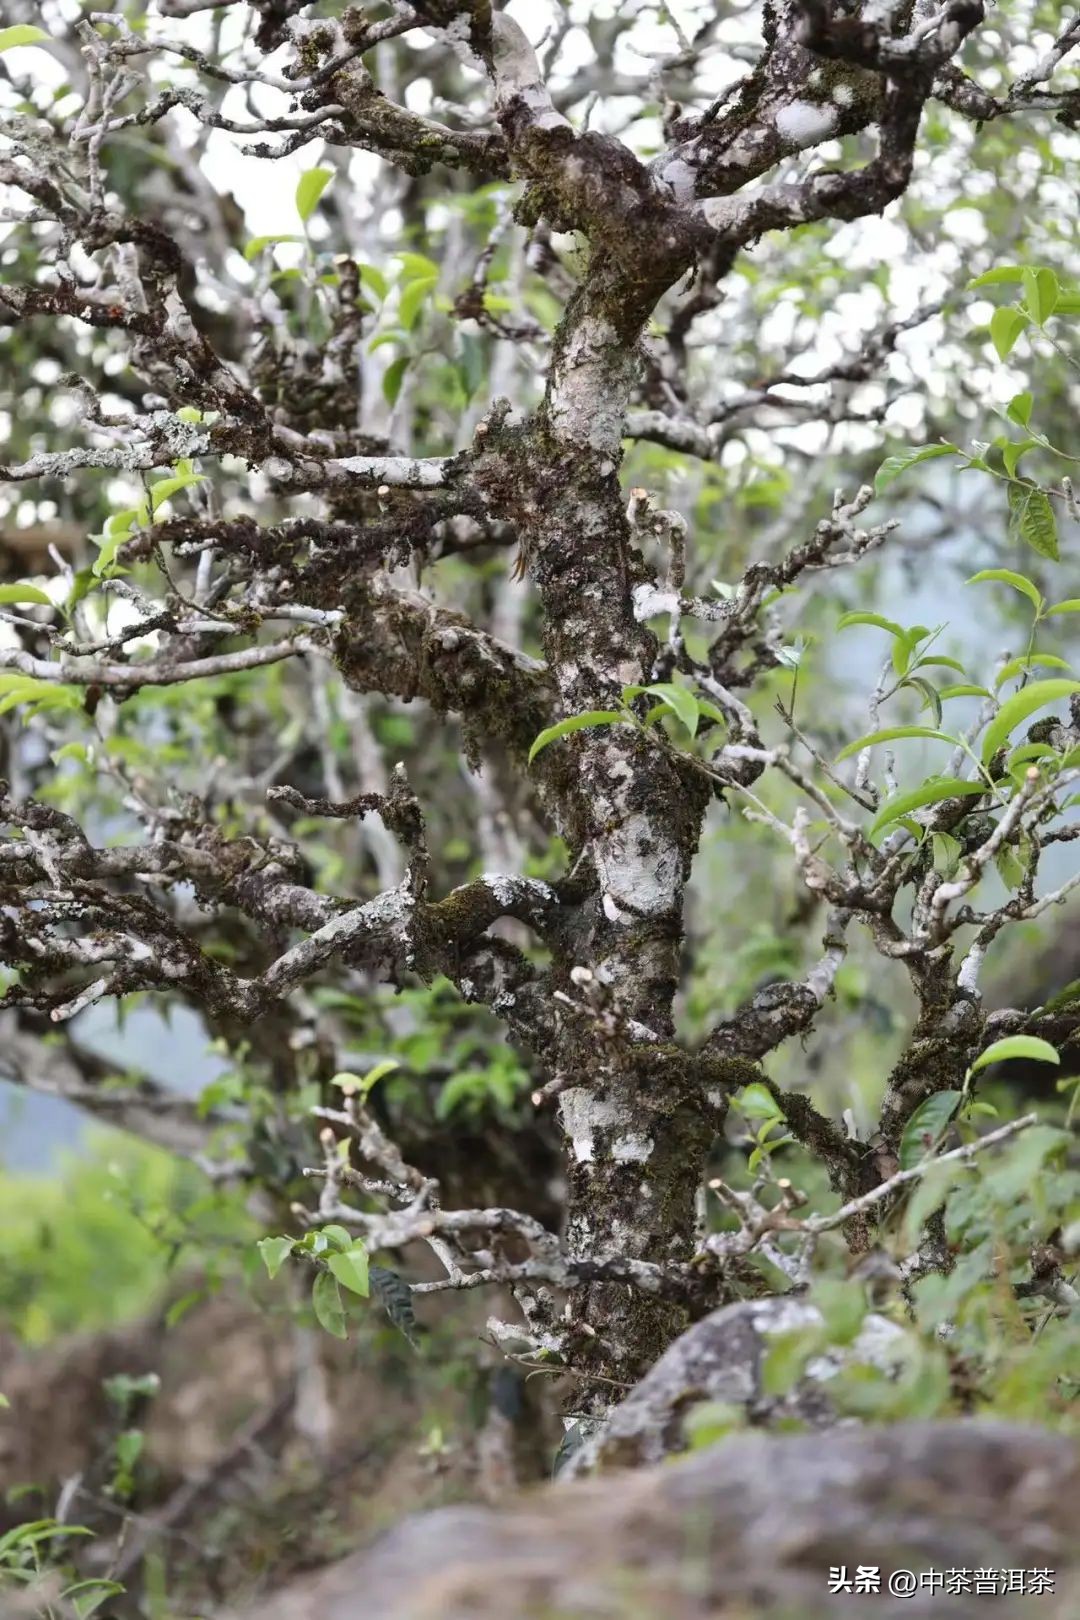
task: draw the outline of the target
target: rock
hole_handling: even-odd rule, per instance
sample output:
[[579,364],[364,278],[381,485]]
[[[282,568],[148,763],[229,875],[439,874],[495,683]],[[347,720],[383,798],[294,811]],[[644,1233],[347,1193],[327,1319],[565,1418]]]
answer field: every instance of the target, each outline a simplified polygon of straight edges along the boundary
[[[572,1453],[560,1478],[580,1477],[595,1467],[627,1466],[660,1461],[664,1456],[685,1448],[684,1426],[691,1409],[702,1402],[718,1402],[742,1408],[755,1421],[790,1416],[819,1427],[836,1421],[824,1385],[843,1363],[838,1352],[816,1357],[793,1391],[782,1400],[764,1395],[761,1370],[772,1337],[793,1332],[812,1332],[822,1325],[820,1312],[800,1298],[784,1297],[737,1303],[716,1310],[679,1337],[593,1436]],[[891,1349],[903,1340],[902,1330],[883,1317],[871,1315],[842,1359],[846,1362],[888,1366]]]
[[[1080,1499],[1080,1450],[1071,1439],[1030,1428],[977,1420],[877,1428],[839,1427],[824,1435],[745,1432],[661,1466],[544,1487],[505,1510],[453,1506],[403,1521],[373,1546],[254,1604],[244,1620],[561,1620],[764,1620],[888,1620],[945,1615],[970,1620],[991,1612],[1007,1619],[1068,1620],[1080,1613],[1080,1546],[1075,1531],[1076,1502]],[[895,1571],[1006,1570],[1052,1570],[1055,1590],[1039,1596],[960,1594],[925,1589],[910,1598],[888,1596],[888,1580]],[[883,1590],[868,1596],[828,1593],[830,1569],[877,1566]]]

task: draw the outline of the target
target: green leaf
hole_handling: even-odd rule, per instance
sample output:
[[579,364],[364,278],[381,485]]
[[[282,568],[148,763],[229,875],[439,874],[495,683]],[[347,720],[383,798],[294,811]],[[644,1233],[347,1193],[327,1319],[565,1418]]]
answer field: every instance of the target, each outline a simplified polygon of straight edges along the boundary
[[935,1165],[926,1172],[912,1192],[904,1212],[903,1225],[903,1242],[910,1250],[917,1246],[922,1229],[929,1217],[943,1204],[956,1181],[967,1173],[964,1165],[955,1161],[951,1163]]
[[292,233],[255,236],[249,241],[244,250],[244,257],[247,262],[251,262],[268,247],[284,243],[297,243],[305,241],[303,236]]
[[1030,654],[1012,659],[1004,666],[995,679],[995,690],[999,689],[1005,682],[1036,667],[1070,669],[1068,662],[1057,655],[1045,654]]
[[728,723],[728,717],[713,702],[697,696],[696,701],[700,718],[707,718],[726,727]]
[[1007,741],[1014,728],[1036,711],[1080,691],[1080,681],[1064,679],[1051,679],[1033,683],[1015,694],[1004,703],[984,733],[981,758],[984,764],[988,764],[997,752]]
[[880,810],[869,830],[870,837],[874,837],[884,826],[923,807],[950,799],[984,794],[987,790],[986,784],[951,778],[931,778],[916,789],[899,795],[887,802]]
[[1046,617],[1070,613],[1080,613],[1080,597],[1062,601],[1049,608]]
[[875,494],[880,495],[904,472],[910,467],[922,462],[959,453],[958,447],[950,444],[936,444],[900,452],[886,458],[879,467],[875,476],[874,485]]
[[767,1087],[758,1082],[751,1082],[745,1086],[734,1096],[733,1100],[740,1111],[749,1118],[781,1121],[785,1118],[781,1109]]
[[327,168],[315,167],[302,174],[297,185],[295,196],[296,209],[302,221],[306,223],[313,213],[323,193],[334,177],[334,170]]
[[411,362],[411,356],[403,355],[392,361],[384,375],[382,385],[382,391],[385,399],[391,407],[395,405],[400,394],[405,374]]
[[586,711],[567,717],[542,731],[533,742],[528,755],[528,763],[532,763],[538,753],[552,742],[574,732],[591,727],[608,725],[622,722],[625,718],[621,712],[609,710]]
[[742,1406],[718,1401],[704,1401],[692,1406],[683,1420],[683,1433],[690,1452],[701,1450],[711,1446],[731,1432],[746,1425],[746,1412]]
[[148,521],[150,513],[148,504],[145,500],[139,506],[121,510],[111,515],[105,524],[105,534],[109,537],[119,536],[125,538],[130,534],[133,527]]
[[1059,289],[1056,275],[1052,269],[1025,267],[1023,275],[1024,296],[1027,309],[1033,320],[1041,327],[1053,313],[1058,301]]
[[328,1259],[327,1263],[331,1272],[338,1282],[351,1291],[365,1297],[369,1295],[369,1265],[367,1252],[362,1244],[356,1243],[345,1252],[332,1254]]
[[1014,481],[1008,484],[1008,496],[1010,511],[1010,537],[1021,539],[1040,555],[1055,561],[1060,560],[1056,520],[1050,500],[1044,491],[1036,485]]
[[395,254],[402,267],[401,278],[404,283],[417,279],[437,279],[440,273],[440,267],[437,262],[425,255],[414,252],[405,251]]
[[126,1590],[123,1585],[113,1580],[102,1578],[93,1578],[75,1584],[64,1589],[61,1595],[64,1600],[72,1605],[79,1620],[88,1620],[109,1597],[122,1594]]
[[398,309],[399,318],[402,325],[406,330],[411,330],[415,324],[424,303],[428,300],[436,285],[436,278],[426,277],[412,280],[407,283],[401,292]]
[[645,688],[647,693],[660,698],[677,717],[692,737],[696,734],[700,714],[697,698],[684,688],[672,683],[659,683]]
[[1056,1011],[1069,1006],[1074,1002],[1080,1002],[1080,979],[1074,979],[1065,985],[1045,1002],[1042,1010],[1047,1012]]
[[110,571],[120,547],[128,537],[126,533],[117,532],[100,536],[92,536],[94,543],[99,546],[98,554],[93,563],[92,570],[94,576],[100,578]]
[[967,683],[943,686],[939,690],[938,695],[941,700],[958,697],[969,697],[976,696],[985,698],[991,696],[990,692],[984,687]]
[[285,1260],[294,1248],[295,1239],[285,1236],[269,1237],[260,1240],[256,1245],[261,1255],[270,1279],[275,1278]]
[[934,867],[948,879],[952,878],[958,869],[963,853],[963,845],[959,840],[949,834],[934,832],[932,836],[932,854]]
[[1007,584],[1028,598],[1039,614],[1043,606],[1043,598],[1034,583],[1021,574],[1008,569],[994,568],[979,571],[967,580],[967,584],[983,582],[998,582]]
[[1003,1038],[993,1043],[980,1054],[972,1064],[968,1072],[973,1074],[990,1065],[1015,1059],[1026,1059],[1060,1066],[1060,1055],[1052,1045],[1043,1039],[1026,1035],[1015,1035]]
[[149,490],[151,514],[156,516],[159,507],[177,493],[196,484],[205,481],[204,475],[197,473],[190,462],[181,462],[175,475],[158,481],[151,486]]
[[5,28],[0,30],[0,52],[16,47],[35,44],[48,39],[49,35],[42,29],[34,25],[21,24]]
[[1015,890],[1023,882],[1028,870],[1027,862],[1021,858],[1017,851],[1006,845],[998,850],[994,856],[994,865],[1005,887],[1010,890]]
[[840,762],[858,753],[864,748],[891,741],[908,738],[920,738],[945,741],[956,746],[957,739],[949,734],[930,728],[912,725],[888,728],[866,735],[847,745],[836,757],[836,761]]
[[1002,459],[1006,474],[1011,479],[1017,479],[1017,469],[1022,458],[1030,450],[1038,447],[1043,443],[1039,438],[1030,437],[1020,442],[1006,442],[1002,444]]
[[21,582],[10,585],[0,585],[0,604],[32,603],[49,606],[53,605],[51,598],[40,588],[28,583]]
[[139,1429],[129,1429],[116,1436],[115,1453],[117,1465],[129,1473],[142,1454],[144,1447],[144,1435]]
[[1010,751],[1007,763],[1008,771],[1013,772],[1019,765],[1048,758],[1063,763],[1057,751],[1048,744],[1042,743],[1028,743]]
[[1024,312],[1012,305],[996,309],[989,324],[989,334],[998,357],[1003,361],[1007,358],[1019,337],[1029,324],[1029,318]]
[[312,1293],[312,1304],[315,1315],[321,1326],[335,1337],[342,1339],[347,1338],[346,1318],[337,1278],[328,1271],[320,1271],[314,1282]]
[[457,371],[466,403],[470,402],[485,378],[486,368],[484,345],[479,339],[470,333],[464,331],[461,335],[461,357],[457,366]]
[[825,1347],[827,1340],[824,1328],[812,1329],[769,1335],[769,1343],[761,1365],[761,1386],[763,1395],[780,1396],[787,1394],[801,1379],[809,1362]]
[[897,638],[906,639],[908,632],[898,623],[873,612],[849,612],[842,615],[837,624],[837,631],[859,625],[868,625],[882,629]]
[[1025,391],[1018,394],[1013,397],[1006,408],[1006,414],[1010,420],[1025,428],[1029,425],[1034,403],[1033,396],[1030,392]]
[[958,659],[938,654],[919,658],[915,667],[919,669],[930,667],[941,667],[951,669],[964,675],[965,671],[963,664]]
[[382,1060],[364,1074],[360,1088],[362,1097],[366,1099],[377,1083],[401,1067],[397,1059],[388,1058]]
[[958,1090],[947,1090],[935,1094],[926,1100],[910,1118],[902,1133],[899,1154],[901,1169],[910,1169],[922,1161],[938,1142],[961,1100],[962,1092]]
[[863,1287],[858,1282],[836,1278],[821,1277],[814,1282],[808,1302],[818,1308],[823,1317],[829,1344],[839,1346],[851,1344],[857,1337],[867,1314],[867,1304]]
[[35,704],[41,709],[80,709],[83,703],[83,688],[11,673],[2,673],[0,677],[0,715],[24,704]]
[[1017,283],[1022,281],[1025,267],[1017,266],[1001,266],[992,269],[975,278],[967,283],[967,290],[973,290],[986,286],[998,285],[1008,283]]
[[930,681],[918,676],[910,676],[901,683],[904,687],[918,691],[922,695],[923,701],[919,709],[931,711],[935,726],[940,726],[943,717],[941,700],[937,690]]
[[387,279],[383,272],[373,265],[362,264],[358,266],[361,283],[371,289],[381,301],[385,300],[389,287]]
[[351,1248],[354,1241],[353,1234],[346,1228],[339,1224],[330,1223],[321,1228],[322,1234],[333,1248],[340,1252],[344,1252]]

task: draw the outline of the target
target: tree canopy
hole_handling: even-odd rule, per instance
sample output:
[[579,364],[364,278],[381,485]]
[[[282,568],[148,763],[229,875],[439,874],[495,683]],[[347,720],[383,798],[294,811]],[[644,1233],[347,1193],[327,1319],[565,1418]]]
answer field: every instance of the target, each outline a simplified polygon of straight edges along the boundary
[[[1080,1176],[1067,1154],[1078,1089],[1079,973],[1025,982],[1020,966],[1079,885],[1080,680],[1074,675],[1078,269],[1076,19],[1035,0],[788,0],[535,6],[449,1],[150,0],[98,12],[73,0],[9,1],[1,34],[0,450],[0,1073],[194,1164],[237,1247],[263,1257],[269,1287],[342,1339],[379,1308],[418,1351],[432,1295],[491,1293],[485,1336],[514,1367],[553,1376],[582,1470],[604,1454],[603,1422],[681,1334],[725,1305],[807,1296],[813,1325],[773,1334],[760,1400],[793,1401],[814,1356],[854,1344],[874,1311],[895,1329],[887,1365],[861,1358],[837,1384],[845,1411],[889,1418],[981,1409],[1066,1422],[1074,1399]],[[89,1012],[194,1010],[221,1065],[196,1095],[168,1087],[137,1041],[124,1074],[86,1038]],[[708,1435],[745,1420],[725,1405]]]

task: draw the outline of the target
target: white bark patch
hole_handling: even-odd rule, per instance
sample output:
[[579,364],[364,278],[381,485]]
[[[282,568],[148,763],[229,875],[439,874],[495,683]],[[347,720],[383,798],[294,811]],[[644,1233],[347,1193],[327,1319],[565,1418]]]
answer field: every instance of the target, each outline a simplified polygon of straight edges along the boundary
[[606,892],[602,895],[602,907],[604,914],[608,921],[623,924],[629,924],[634,920],[632,914],[621,909],[610,893]]
[[816,1308],[796,1300],[775,1298],[764,1302],[762,1310],[752,1317],[754,1329],[761,1334],[785,1334],[819,1326],[822,1320],[820,1313]]
[[700,205],[701,214],[709,225],[722,232],[727,230],[741,221],[745,210],[745,200],[741,197],[715,197],[705,199]]
[[681,157],[674,157],[659,170],[657,177],[670,188],[675,201],[682,204],[692,201],[695,195],[697,175],[696,170]]
[[657,915],[671,909],[677,897],[681,867],[679,849],[670,836],[655,829],[644,814],[635,811],[596,848],[597,867],[607,911],[607,896],[620,909],[637,916]]
[[680,610],[680,598],[678,592],[658,588],[652,584],[644,583],[635,587],[632,592],[634,617],[639,622],[644,622],[653,617],[664,615],[677,615]]
[[[503,109],[516,98],[529,110],[531,124],[536,128],[547,129],[570,127],[567,119],[553,107],[548,90],[543,83],[535,51],[522,29],[512,18],[502,12],[492,18],[492,43],[497,109]],[[465,39],[459,43],[467,48],[468,21],[462,15],[457,21],[465,25]]]
[[560,358],[550,398],[550,419],[553,430],[562,438],[618,457],[633,368],[611,324],[599,316],[584,317]]
[[578,1163],[592,1162],[595,1157],[595,1133],[598,1129],[609,1130],[620,1120],[620,1109],[614,1102],[596,1095],[583,1086],[565,1090],[560,1099],[560,1116],[563,1127],[570,1139],[574,1156]]
[[625,1163],[641,1163],[648,1159],[654,1149],[654,1142],[652,1138],[640,1135],[629,1134],[615,1141],[612,1146],[611,1155],[616,1162]]
[[814,145],[828,137],[836,128],[838,116],[834,106],[820,106],[807,101],[795,100],[777,111],[775,122],[777,131],[783,138],[799,148],[804,148]]

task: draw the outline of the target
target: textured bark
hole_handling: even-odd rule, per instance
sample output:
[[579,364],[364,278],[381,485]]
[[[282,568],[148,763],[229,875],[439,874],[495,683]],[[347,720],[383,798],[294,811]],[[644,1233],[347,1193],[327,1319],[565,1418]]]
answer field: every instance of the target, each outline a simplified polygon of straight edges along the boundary
[[[640,557],[632,547],[618,477],[626,409],[636,375],[639,322],[682,260],[654,267],[651,285],[620,274],[599,254],[560,329],[544,406],[521,442],[518,527],[544,612],[544,648],[561,715],[612,707],[625,686],[653,680],[658,643],[634,615],[629,584]],[[629,727],[585,731],[564,743],[564,774],[552,783],[565,838],[593,866],[596,894],[584,910],[568,967],[587,968],[614,1016],[670,1039],[683,924],[683,894],[709,794],[699,778],[662,757]],[[615,1043],[582,1043],[579,1030],[567,1030],[555,1068],[570,1080],[559,1101],[568,1159],[567,1244],[570,1254],[621,1255],[659,1262],[688,1260],[693,1236],[694,1199],[712,1132],[698,1089]],[[599,1283],[579,1292],[571,1302],[574,1317],[599,1328],[586,1357],[604,1380],[631,1381],[642,1373],[686,1322],[680,1307],[635,1295],[622,1284]]]

